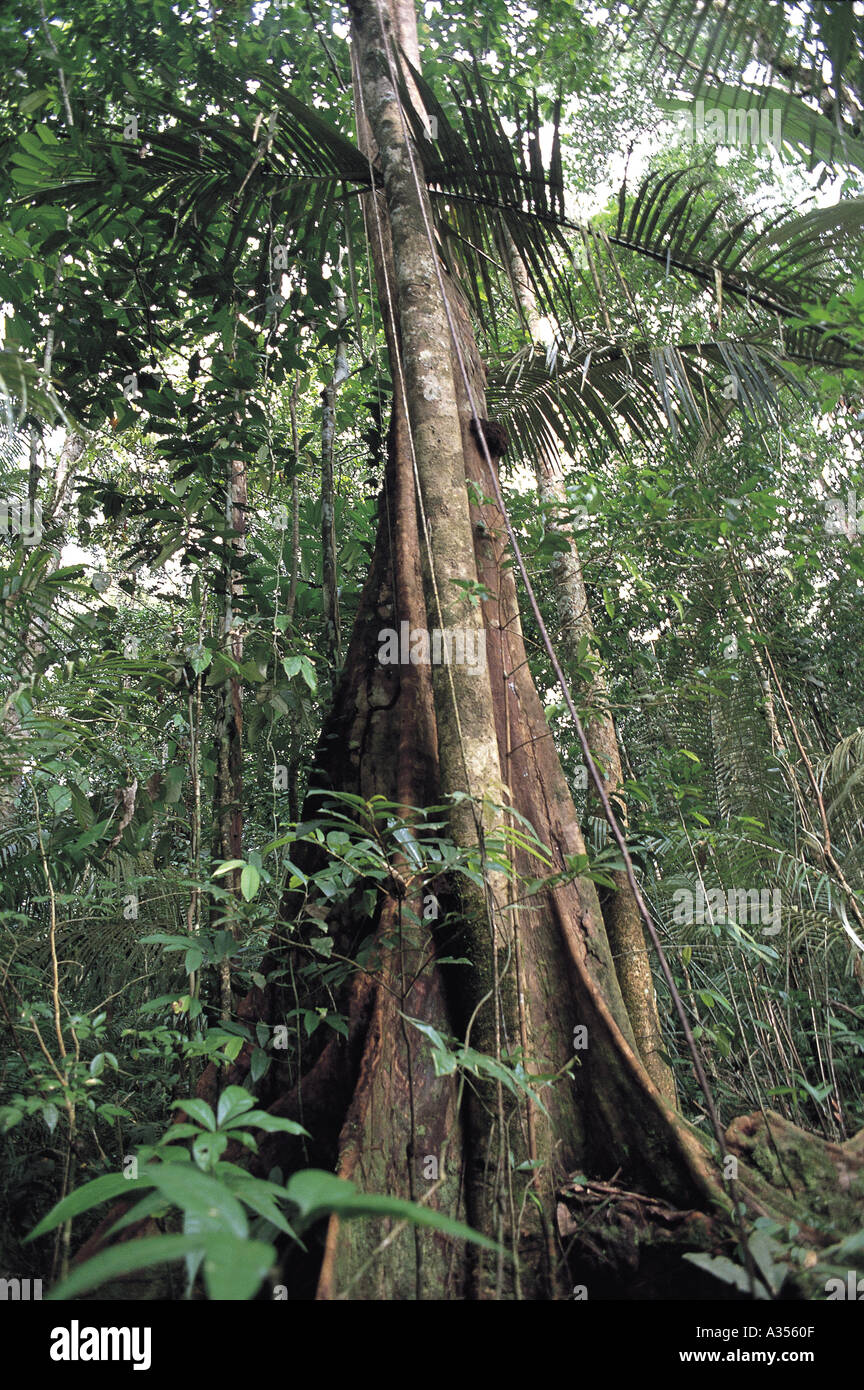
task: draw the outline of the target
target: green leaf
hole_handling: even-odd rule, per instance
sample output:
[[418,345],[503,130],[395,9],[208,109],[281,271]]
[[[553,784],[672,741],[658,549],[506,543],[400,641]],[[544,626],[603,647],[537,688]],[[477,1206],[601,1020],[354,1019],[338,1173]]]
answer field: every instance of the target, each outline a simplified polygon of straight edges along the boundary
[[285,1195],[298,1209],[306,1226],[325,1214],[336,1213],[346,1219],[367,1216],[386,1216],[439,1230],[446,1234],[475,1243],[487,1249],[496,1251],[500,1248],[495,1242],[443,1213],[402,1199],[358,1193],[354,1184],[323,1170],[305,1170],[293,1175],[286,1185]]
[[140,1186],[140,1180],[128,1179],[121,1174],[108,1174],[88,1182],[59,1202],[37,1225],[25,1239],[25,1243],[42,1235],[65,1222],[103,1202],[111,1200]]
[[233,859],[221,863],[218,868],[213,871],[212,877],[219,877],[224,875],[236,868],[244,866],[245,861],[241,859]]
[[178,1260],[201,1249],[203,1242],[201,1236],[179,1235],[161,1235],[131,1240],[103,1250],[70,1273],[69,1277],[47,1294],[47,1301],[67,1301],[100,1286],[109,1280],[143,1269]]
[[224,1127],[226,1122],[252,1109],[255,1103],[255,1098],[241,1086],[228,1086],[220,1096],[217,1109],[217,1123],[220,1128]]
[[410,1016],[404,1015],[402,1016],[425,1036],[429,1039],[435,1049],[444,1052],[448,1051],[446,1044],[442,1036],[432,1025],[424,1023]]
[[221,1156],[227,1147],[229,1141],[227,1135],[220,1133],[211,1134],[199,1132],[192,1146],[192,1152],[195,1161],[202,1170],[209,1170]]
[[270,1059],[267,1054],[262,1048],[258,1047],[252,1053],[250,1064],[250,1073],[253,1084],[262,1078],[266,1073],[270,1064]]
[[31,114],[42,106],[49,99],[50,93],[47,89],[39,89],[29,93],[23,98],[19,104],[19,109],[22,114],[27,115]]
[[284,1193],[274,1194],[270,1189],[270,1185],[264,1184],[253,1178],[235,1181],[233,1189],[238,1198],[254,1211],[300,1244],[299,1238],[277,1205],[276,1196],[283,1197]]
[[313,695],[317,692],[317,678],[314,667],[309,659],[305,656],[301,658],[300,667],[300,672],[304,681]]
[[227,1227],[232,1234],[245,1237],[248,1233],[248,1222],[241,1206],[222,1183],[188,1164],[159,1163],[148,1165],[140,1181],[156,1186],[166,1199],[186,1213],[191,1213],[201,1221],[203,1230],[221,1230]]
[[296,1122],[282,1117],[274,1116],[262,1110],[253,1110],[235,1119],[228,1121],[224,1127],[229,1130],[237,1127],[262,1129],[266,1133],[277,1132],[282,1132],[294,1135],[309,1135],[303,1126]]
[[251,864],[246,864],[243,869],[241,874],[240,883],[241,892],[243,897],[246,901],[250,901],[256,896],[260,883],[260,874],[258,868]]
[[[701,1252],[684,1254],[684,1259],[705,1270],[714,1277],[724,1283],[729,1284],[746,1293],[750,1293],[750,1280],[746,1269],[724,1256],[710,1256]],[[756,1282],[756,1296],[760,1299],[767,1299],[770,1294],[758,1278]]]
[[864,1228],[845,1238],[836,1248],[836,1254],[839,1259],[854,1259],[864,1255]]
[[250,1299],[259,1289],[275,1259],[276,1253],[272,1244],[254,1240],[237,1240],[225,1235],[209,1236],[206,1242],[203,1272],[209,1298],[218,1301],[244,1301]]
[[172,1101],[172,1109],[182,1109],[188,1116],[202,1125],[209,1131],[216,1131],[216,1120],[211,1106],[200,1098],[190,1098],[180,1101]]

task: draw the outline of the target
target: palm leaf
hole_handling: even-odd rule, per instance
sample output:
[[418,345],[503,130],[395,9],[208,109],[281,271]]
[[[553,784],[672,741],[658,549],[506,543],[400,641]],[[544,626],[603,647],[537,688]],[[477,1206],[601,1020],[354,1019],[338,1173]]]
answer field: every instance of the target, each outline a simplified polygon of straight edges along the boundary
[[649,443],[667,428],[675,440],[681,431],[706,436],[727,430],[729,396],[747,419],[761,427],[780,422],[782,390],[801,396],[802,388],[788,366],[799,362],[826,367],[860,365],[860,356],[847,353],[837,341],[808,331],[787,333],[782,351],[765,338],[758,337],[658,345],[637,341],[597,341],[554,357],[534,346],[490,364],[486,394],[497,415],[508,421],[511,437],[526,460],[584,448],[593,456],[610,442],[621,453],[633,438]]
[[[864,169],[864,146],[860,130],[862,56],[864,52],[864,19],[855,6],[843,0],[824,0],[808,6],[735,0],[676,0],[661,7],[650,0],[636,0],[630,26],[631,38],[642,39],[646,30],[652,40],[646,49],[646,67],[653,72],[659,61],[688,98],[670,103],[673,107],[689,107],[699,98],[721,110],[775,109],[779,111],[783,144],[804,158],[811,168],[820,160],[829,165],[852,164]],[[752,78],[753,61],[761,65],[761,75]]]

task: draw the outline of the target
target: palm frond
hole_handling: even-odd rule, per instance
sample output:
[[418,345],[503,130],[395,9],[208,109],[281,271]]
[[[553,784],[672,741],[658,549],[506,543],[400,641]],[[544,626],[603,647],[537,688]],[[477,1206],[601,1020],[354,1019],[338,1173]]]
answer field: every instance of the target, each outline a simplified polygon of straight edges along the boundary
[[707,203],[694,230],[696,195],[706,186],[704,180],[692,183],[679,198],[678,175],[648,175],[628,204],[622,196],[615,231],[609,235],[609,243],[661,263],[668,274],[673,272],[717,288],[745,305],[792,317],[806,297],[812,299],[840,278],[835,256],[839,245],[860,238],[864,216],[863,200],[854,198],[808,214],[780,213],[764,227],[756,226],[757,214],[751,213],[728,226],[724,213],[725,199],[718,195]]
[[659,63],[688,97],[672,106],[688,106],[700,99],[723,111],[774,110],[778,113],[782,144],[804,158],[811,168],[818,162],[864,166],[861,118],[861,83],[864,54],[864,19],[856,6],[843,0],[824,0],[808,6],[748,0],[677,0],[661,6],[654,0],[635,0],[630,23],[631,39],[651,36],[645,51],[647,68],[654,71]]
[[516,446],[527,460],[585,449],[591,457],[611,444],[621,453],[632,440],[652,441],[667,429],[675,440],[681,432],[710,437],[727,428],[730,398],[748,420],[762,426],[780,422],[784,390],[800,397],[803,388],[788,368],[793,361],[843,366],[851,360],[834,341],[815,338],[811,331],[787,334],[782,349],[765,337],[706,340],[702,342],[655,344],[637,340],[611,341],[599,339],[553,354],[533,346],[490,364],[486,395],[500,417],[507,420]]
[[68,429],[74,428],[49,385],[45,384],[42,374],[37,366],[25,358],[19,350],[10,346],[0,349],[0,424],[6,445],[16,436],[25,421],[54,422],[59,416]]

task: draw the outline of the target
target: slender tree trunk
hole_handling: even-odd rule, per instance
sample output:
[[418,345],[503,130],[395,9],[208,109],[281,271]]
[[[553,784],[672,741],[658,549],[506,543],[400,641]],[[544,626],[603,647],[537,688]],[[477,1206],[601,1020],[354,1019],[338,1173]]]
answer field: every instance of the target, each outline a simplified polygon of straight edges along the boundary
[[[654,1084],[673,1105],[678,1101],[673,1071],[662,1056],[663,1042],[648,949],[639,909],[625,871],[614,871],[615,890],[605,912],[606,929],[618,979],[640,1055]],[[573,668],[580,664],[580,643],[587,638],[590,651],[596,654],[596,638],[577,544],[568,516],[569,508],[559,461],[549,450],[536,459],[538,493],[546,516],[561,542],[550,563],[550,576],[558,614],[561,651]],[[617,736],[611,711],[605,674],[598,660],[584,693],[592,711],[585,728],[589,747],[602,774],[607,791],[626,828],[628,810],[622,794],[623,776]],[[502,233],[514,289],[532,339],[538,340],[540,317],[523,262],[505,226]]]
[[291,483],[291,554],[289,588],[286,606],[286,612],[289,619],[293,618],[298,585],[300,556],[299,523],[299,483],[300,453],[297,414],[299,371],[295,373],[289,404],[292,438],[292,449],[294,457],[294,466]]
[[[336,426],[336,404],[339,388],[348,375],[348,370],[344,345],[340,338],[336,348],[333,376],[322,393],[321,462],[321,519],[323,598],[327,643],[331,662],[337,667],[341,662],[342,640],[338,590],[338,569],[335,510],[334,454]],[[337,319],[340,327],[346,316],[344,297],[336,292]]]
[[[239,676],[232,674],[221,685],[217,710],[217,767],[215,785],[215,806],[219,854],[226,860],[243,858],[243,812],[242,789],[243,755],[242,734],[243,730],[242,687]],[[237,663],[243,659],[243,635],[235,624],[235,599],[240,592],[241,580],[234,563],[235,557],[242,555],[245,547],[247,496],[246,464],[238,458],[232,462],[226,497],[226,517],[234,536],[227,542],[228,556],[224,570],[225,588],[222,627],[223,649]],[[231,1017],[231,979],[230,964],[226,959],[220,966],[221,1015],[224,1022]],[[224,877],[223,883],[233,898],[238,898],[240,890],[240,870],[235,868]],[[236,927],[232,919],[229,927],[236,935]]]

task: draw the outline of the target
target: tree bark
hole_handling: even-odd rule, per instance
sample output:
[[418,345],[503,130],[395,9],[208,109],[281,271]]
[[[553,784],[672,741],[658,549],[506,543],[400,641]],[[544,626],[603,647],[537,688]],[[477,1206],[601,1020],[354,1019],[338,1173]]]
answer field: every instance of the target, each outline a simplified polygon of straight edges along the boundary
[[[235,672],[227,677],[220,687],[217,717],[216,775],[214,789],[218,852],[224,860],[243,858],[243,802],[242,798],[243,742],[242,684]],[[243,659],[243,636],[235,626],[234,602],[242,582],[233,560],[245,550],[247,494],[246,464],[240,459],[232,461],[226,492],[226,518],[234,535],[226,541],[227,556],[224,571],[225,590],[222,623],[223,649],[237,663]],[[232,999],[230,962],[226,959],[220,965],[221,1012],[223,1021],[230,1020]],[[240,869],[234,868],[225,876],[223,883],[235,899],[240,893]],[[236,924],[230,920],[230,928],[236,936]]]
[[[338,562],[335,517],[334,453],[336,426],[336,404],[340,384],[349,376],[344,345],[340,339],[336,347],[333,376],[322,393],[321,474],[322,590],[327,644],[331,662],[337,667],[341,662],[342,640],[338,590]],[[344,298],[338,291],[335,296],[339,327],[346,317]]]

